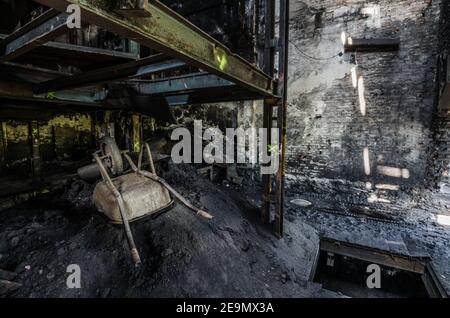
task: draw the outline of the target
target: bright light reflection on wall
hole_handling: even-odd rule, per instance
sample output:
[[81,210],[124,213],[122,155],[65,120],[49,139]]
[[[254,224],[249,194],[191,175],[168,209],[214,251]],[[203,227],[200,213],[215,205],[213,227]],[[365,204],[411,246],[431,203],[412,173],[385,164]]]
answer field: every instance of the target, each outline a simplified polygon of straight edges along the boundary
[[369,149],[366,147],[363,152],[364,167],[364,171],[367,176],[371,174],[370,158],[369,153]]
[[410,173],[408,169],[403,169],[394,167],[382,166],[378,166],[377,169],[377,171],[379,174],[391,177],[407,179],[411,178],[410,177]]
[[361,113],[364,117],[366,114],[366,104],[365,93],[364,80],[362,76],[358,78],[358,90],[360,109]]
[[357,67],[355,66],[353,67],[352,67],[351,71],[352,83],[354,88],[357,88],[358,83],[357,74]]

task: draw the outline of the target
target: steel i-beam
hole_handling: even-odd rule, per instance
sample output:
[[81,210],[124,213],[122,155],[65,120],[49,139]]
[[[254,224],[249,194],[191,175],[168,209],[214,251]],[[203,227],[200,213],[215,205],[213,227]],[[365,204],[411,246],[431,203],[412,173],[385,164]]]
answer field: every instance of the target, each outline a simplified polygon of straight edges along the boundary
[[179,94],[179,93],[211,88],[232,87],[236,85],[229,81],[213,75],[205,73],[198,73],[196,74],[190,74],[177,77],[150,81],[146,81],[130,82],[135,88],[138,93],[144,95],[169,94]]
[[0,62],[10,61],[30,51],[35,48],[44,44],[54,39],[68,30],[67,23],[68,15],[64,13],[59,14],[57,10],[51,9],[34,20],[33,20],[7,37],[2,41],[0,43],[0,49],[3,49],[3,54],[0,58]]
[[114,2],[107,0],[35,0],[44,5],[49,6],[64,12],[69,4],[78,4],[81,9],[81,17],[83,22],[93,24],[163,53],[183,61],[190,65],[194,66],[209,72],[266,96],[273,96],[273,79],[253,65],[237,55],[231,53],[229,49],[181,16],[155,0],[149,1],[148,8],[150,17],[142,18],[129,18],[121,16],[114,12]]

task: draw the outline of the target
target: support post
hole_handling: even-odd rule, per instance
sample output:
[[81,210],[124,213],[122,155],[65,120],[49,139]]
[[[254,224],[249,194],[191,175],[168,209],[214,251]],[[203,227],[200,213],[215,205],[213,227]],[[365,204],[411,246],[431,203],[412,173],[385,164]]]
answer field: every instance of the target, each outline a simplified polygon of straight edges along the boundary
[[[287,89],[288,55],[289,19],[289,0],[278,0],[280,17],[279,22],[279,35],[278,39],[274,39],[275,29],[275,0],[266,0],[266,37],[265,42],[266,44],[264,58],[265,71],[272,77],[275,73],[275,54],[278,50],[278,79],[276,89],[276,99],[266,99],[264,105],[264,128],[268,130],[267,143],[269,146],[272,142],[270,132],[274,125],[274,121],[276,121],[276,125],[279,130],[278,150],[279,162],[279,168],[276,175],[265,175],[263,178],[263,195],[262,218],[263,222],[273,224],[275,233],[280,239],[283,235],[284,207],[284,199],[286,140]],[[275,106],[277,116],[273,118]],[[278,44],[275,51],[274,43]],[[271,214],[274,206],[274,215]]]
[[[273,42],[275,31],[275,0],[265,0],[265,39],[264,52],[263,71],[273,78],[274,72],[274,49],[272,44]],[[270,223],[272,185],[272,175],[263,175],[263,189],[261,218],[262,222],[266,224]],[[263,127],[267,132],[267,145],[271,145],[271,131],[273,124],[272,118],[273,116],[273,111],[271,101],[265,98],[263,109]]]
[[285,186],[285,172],[286,150],[286,138],[287,100],[288,70],[289,26],[289,0],[280,0],[280,9],[279,38],[278,42],[279,48],[279,69],[278,96],[282,96],[278,102],[278,107],[277,124],[280,130],[279,139],[279,161],[280,167],[276,177],[276,190],[277,200],[275,210],[275,232],[279,237],[283,237],[284,223],[284,208]]
[[37,120],[30,121],[28,126],[29,128],[29,134],[31,150],[31,161],[32,177],[34,182],[39,183],[42,181],[42,172],[41,165],[40,148],[39,125]]
[[143,137],[142,126],[142,116],[137,114],[133,114],[132,117],[132,151],[135,152],[140,152]]

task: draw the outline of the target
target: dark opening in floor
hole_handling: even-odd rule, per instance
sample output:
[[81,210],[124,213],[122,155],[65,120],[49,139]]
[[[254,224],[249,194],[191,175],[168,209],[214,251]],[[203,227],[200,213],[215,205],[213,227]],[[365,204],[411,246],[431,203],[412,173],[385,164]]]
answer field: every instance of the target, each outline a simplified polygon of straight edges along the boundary
[[413,298],[446,297],[439,292],[442,290],[439,282],[433,272],[430,259],[409,257],[379,250],[326,239],[322,239],[312,278],[314,282],[319,283],[326,289],[344,294],[349,297],[366,298]]

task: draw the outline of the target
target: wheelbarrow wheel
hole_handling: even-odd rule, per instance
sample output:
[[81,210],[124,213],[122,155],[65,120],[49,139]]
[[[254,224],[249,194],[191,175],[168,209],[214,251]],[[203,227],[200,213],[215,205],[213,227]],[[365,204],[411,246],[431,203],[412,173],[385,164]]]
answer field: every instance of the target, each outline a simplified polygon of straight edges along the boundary
[[110,157],[111,163],[108,165],[113,175],[119,175],[123,173],[124,169],[123,161],[121,153],[113,137],[104,137],[101,142],[100,147],[103,156],[107,156]]

